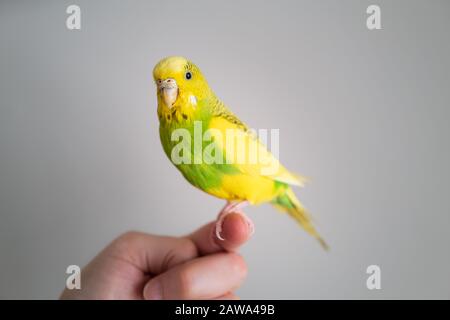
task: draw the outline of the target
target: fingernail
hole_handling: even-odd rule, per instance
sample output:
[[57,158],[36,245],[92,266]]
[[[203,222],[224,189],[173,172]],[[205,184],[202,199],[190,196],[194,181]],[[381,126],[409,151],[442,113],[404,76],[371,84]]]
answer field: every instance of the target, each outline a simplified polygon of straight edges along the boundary
[[238,215],[240,219],[241,224],[246,226],[248,232],[248,236],[249,238],[253,235],[255,231],[253,222],[246,216],[238,213]]
[[162,300],[162,287],[161,283],[158,279],[154,279],[147,283],[147,284],[144,289],[144,298],[148,300]]

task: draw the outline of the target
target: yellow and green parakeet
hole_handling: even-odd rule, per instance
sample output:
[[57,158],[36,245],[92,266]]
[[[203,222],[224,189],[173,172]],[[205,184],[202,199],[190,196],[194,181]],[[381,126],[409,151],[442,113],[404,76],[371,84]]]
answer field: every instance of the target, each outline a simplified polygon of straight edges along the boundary
[[[291,189],[291,185],[303,186],[304,179],[291,173],[280,164],[246,125],[233,114],[213,92],[199,68],[184,57],[167,57],[158,62],[154,68],[153,75],[157,88],[157,112],[160,124],[159,128],[161,143],[166,154],[186,179],[194,186],[212,195],[226,200],[228,204],[222,209],[216,224],[216,235],[222,240],[220,233],[223,219],[228,213],[234,212],[242,214],[241,207],[247,204],[257,204],[268,202],[289,214],[310,234],[316,238],[325,249],[327,246],[314,227],[308,214]],[[243,144],[245,148],[236,148],[225,139],[233,131]],[[270,165],[277,170],[264,170],[266,165]],[[200,142],[196,141],[199,129],[201,133]],[[260,161],[254,161],[257,157]]]

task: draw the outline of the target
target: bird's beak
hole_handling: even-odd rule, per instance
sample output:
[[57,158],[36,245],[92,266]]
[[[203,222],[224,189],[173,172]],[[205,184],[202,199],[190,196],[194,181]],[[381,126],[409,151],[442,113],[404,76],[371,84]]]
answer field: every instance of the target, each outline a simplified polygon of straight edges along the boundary
[[175,79],[169,78],[163,80],[159,79],[158,78],[157,83],[158,91],[161,92],[162,97],[166,105],[170,108],[172,107],[176,100],[178,95],[178,87],[176,82]]

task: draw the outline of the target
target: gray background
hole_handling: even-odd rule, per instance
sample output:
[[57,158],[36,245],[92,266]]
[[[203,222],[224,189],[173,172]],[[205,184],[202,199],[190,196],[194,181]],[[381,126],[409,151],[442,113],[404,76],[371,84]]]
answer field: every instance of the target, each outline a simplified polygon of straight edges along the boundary
[[[369,31],[366,27],[366,8],[374,1],[170,1],[75,1],[82,9],[82,31],[67,31],[65,9],[72,1],[1,1],[0,12],[0,298],[56,298],[64,286],[68,264],[84,265],[115,236],[130,229],[169,235],[182,235],[215,218],[224,203],[191,187],[167,160],[159,143],[155,92],[151,71],[157,61],[167,55],[185,55],[200,66],[217,94],[246,122],[254,128],[280,128],[280,160],[289,168],[312,178],[311,183],[296,193],[313,214],[332,250],[327,254],[290,219],[266,205],[246,210],[256,223],[256,236],[241,250],[249,265],[249,279],[238,292],[242,298],[450,298],[449,137],[450,26],[448,1],[376,1],[382,8],[382,31]],[[382,269],[382,290],[369,291],[366,287],[366,266],[377,263]]]

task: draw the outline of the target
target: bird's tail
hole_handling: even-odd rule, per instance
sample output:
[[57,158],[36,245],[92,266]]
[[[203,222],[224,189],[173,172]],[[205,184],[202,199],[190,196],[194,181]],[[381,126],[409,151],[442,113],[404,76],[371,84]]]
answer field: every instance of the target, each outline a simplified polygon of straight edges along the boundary
[[329,248],[327,244],[323,239],[318,233],[313,225],[310,217],[308,213],[297,198],[291,188],[287,188],[285,192],[276,198],[272,203],[275,207],[289,214],[293,218],[311,235],[316,238],[324,249],[328,251]]

